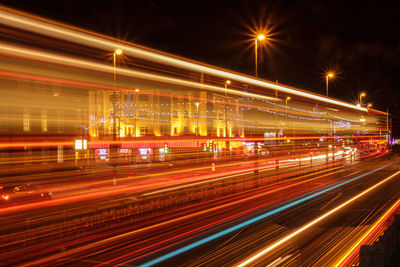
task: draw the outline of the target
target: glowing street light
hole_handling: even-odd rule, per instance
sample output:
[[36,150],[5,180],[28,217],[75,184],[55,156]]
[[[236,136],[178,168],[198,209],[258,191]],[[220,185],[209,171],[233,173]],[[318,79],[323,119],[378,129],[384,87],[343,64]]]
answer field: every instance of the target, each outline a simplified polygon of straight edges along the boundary
[[[114,76],[113,83],[113,141],[116,141],[117,132],[116,129],[116,100],[116,70],[117,56],[122,55],[122,50],[120,49],[116,49],[113,54],[113,67],[114,73],[113,71]],[[112,162],[113,166],[113,186],[116,186],[117,182],[117,175],[115,158],[117,154],[116,150],[117,150],[114,146],[110,154],[110,158]],[[120,136],[120,117],[119,119],[118,130]],[[120,103],[121,101],[121,91],[120,93]],[[121,113],[121,107],[120,108],[119,113]]]
[[359,97],[359,102],[361,107],[362,102],[362,98],[366,96],[366,93],[364,92],[362,92]]
[[224,86],[225,84],[225,98],[224,102],[225,116],[225,137],[229,136],[228,135],[227,128],[227,107],[226,103],[227,101],[227,97],[228,85],[232,84],[230,80],[226,80]]
[[263,41],[265,39],[265,35],[263,34],[259,34],[255,39],[255,76],[257,79],[258,75],[258,59],[257,55],[258,47],[258,41]]
[[[115,142],[117,134],[116,127],[116,87],[116,65],[117,57],[118,55],[122,55],[122,50],[120,49],[116,49],[113,54],[113,67],[114,72],[113,87],[113,108],[114,106],[113,115],[113,139]],[[120,124],[120,121],[119,122]]]
[[328,96],[328,90],[329,78],[333,78],[334,76],[334,74],[330,72],[331,73],[327,73],[326,78],[326,96]]
[[367,109],[369,109],[373,106],[372,105],[370,102],[367,106]]
[[196,134],[196,136],[199,136],[199,104],[201,103],[197,102],[195,103],[196,107],[197,115],[196,113],[197,117],[196,115],[197,119]]
[[137,93],[141,90],[137,88],[135,90],[135,95],[134,108],[135,112],[134,121],[134,136],[137,137]]
[[287,97],[286,98],[286,107],[289,99],[290,101],[291,99],[291,97],[289,96]]

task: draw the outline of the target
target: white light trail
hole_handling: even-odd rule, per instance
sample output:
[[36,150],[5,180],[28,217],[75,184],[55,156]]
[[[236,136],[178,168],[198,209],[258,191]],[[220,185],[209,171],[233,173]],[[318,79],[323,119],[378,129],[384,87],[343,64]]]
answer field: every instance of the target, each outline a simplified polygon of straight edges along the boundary
[[259,86],[319,101],[367,112],[367,108],[361,107],[348,103],[324,97],[320,95],[310,93],[294,88],[260,80],[209,66],[193,62],[146,49],[121,41],[117,41],[97,34],[85,32],[65,25],[59,24],[42,19],[27,17],[0,6],[0,23],[22,29],[28,31],[37,33],[52,37],[61,39],[109,51],[113,51],[117,48],[122,49],[124,53],[131,56],[164,64],[220,77],[224,79],[229,79]]
[[282,244],[288,241],[297,235],[303,232],[312,226],[331,215],[363,196],[376,188],[390,180],[396,176],[400,173],[400,170],[381,181],[345,202],[331,210],[318,217],[300,228],[292,233],[288,235],[262,250],[258,252],[254,255],[237,265],[239,267],[243,267],[253,263],[253,262],[257,260],[264,255]]

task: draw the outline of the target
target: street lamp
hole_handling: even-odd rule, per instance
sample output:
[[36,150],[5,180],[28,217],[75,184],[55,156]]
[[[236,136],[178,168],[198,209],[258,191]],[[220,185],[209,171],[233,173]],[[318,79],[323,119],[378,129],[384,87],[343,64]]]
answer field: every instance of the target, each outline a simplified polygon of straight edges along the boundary
[[326,76],[326,96],[328,96],[328,88],[329,78],[335,77],[334,76],[334,74],[332,73],[328,73]]
[[[116,141],[117,132],[116,129],[116,65],[117,57],[118,55],[122,55],[122,50],[120,49],[116,49],[113,54],[113,63],[114,69],[113,67],[114,72],[113,87],[113,104],[114,108],[113,117],[113,141]],[[120,123],[120,120],[119,118],[119,122]],[[119,126],[121,125],[119,124]]]
[[367,106],[367,109],[369,109],[373,106],[372,105],[370,102]]
[[[113,140],[114,142],[112,146],[112,150],[110,154],[110,158],[113,166],[113,185],[115,186],[117,182],[116,159],[117,155],[117,148],[115,143],[117,134],[116,127],[116,66],[117,56],[122,55],[122,50],[120,49],[116,49],[113,54],[113,63],[114,69],[113,67],[114,72],[113,87],[113,109],[114,107],[113,114]],[[120,127],[120,117],[119,119],[119,129]]]
[[197,114],[196,118],[197,117],[196,136],[199,136],[199,104],[201,103],[197,102],[195,103],[196,107]]
[[226,80],[225,83],[225,98],[224,102],[225,116],[225,137],[229,136],[228,135],[227,128],[227,105],[226,107],[227,97],[228,85],[232,84],[230,80]]
[[289,99],[290,101],[291,99],[291,97],[289,96],[287,97],[286,98],[286,107]]
[[134,106],[135,104],[134,108],[135,112],[134,121],[134,136],[137,137],[137,131],[136,133],[137,127],[137,94],[140,90],[139,89],[135,89],[135,97]]
[[265,39],[265,35],[263,34],[259,34],[255,39],[255,76],[257,79],[258,75],[258,59],[257,55],[258,49],[258,41],[263,41]]
[[359,102],[361,107],[362,102],[362,98],[366,96],[365,92],[362,92],[359,97]]

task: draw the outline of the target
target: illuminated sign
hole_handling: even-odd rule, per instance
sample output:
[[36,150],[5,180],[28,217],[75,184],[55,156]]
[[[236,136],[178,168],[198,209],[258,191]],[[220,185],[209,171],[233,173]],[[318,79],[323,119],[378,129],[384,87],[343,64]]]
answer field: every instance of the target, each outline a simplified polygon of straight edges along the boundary
[[81,150],[83,148],[83,144],[82,140],[75,140],[75,149],[77,150]]
[[97,149],[97,154],[100,155],[108,155],[108,149]]
[[129,151],[129,149],[123,148],[124,149],[120,149],[120,153],[123,154],[127,154]]
[[87,148],[87,140],[83,139],[79,139],[75,140],[75,149],[78,150],[83,150],[81,149],[86,150]]
[[139,154],[142,155],[146,155],[150,153],[150,149],[148,148],[139,148],[138,151],[139,149]]

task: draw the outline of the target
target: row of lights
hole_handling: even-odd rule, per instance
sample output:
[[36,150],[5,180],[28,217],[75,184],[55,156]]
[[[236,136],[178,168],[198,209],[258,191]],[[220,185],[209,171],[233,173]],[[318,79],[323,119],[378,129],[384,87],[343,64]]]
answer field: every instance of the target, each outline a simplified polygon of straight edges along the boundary
[[[257,55],[258,45],[258,41],[262,41],[266,38],[264,34],[259,34],[255,39],[255,76],[258,77],[258,73],[257,69],[258,69]],[[326,96],[328,96],[329,80],[329,79],[334,77],[334,73],[330,72],[326,74]],[[121,49],[116,49],[114,52],[114,68],[116,65],[116,56],[122,55],[123,53]],[[361,107],[362,102],[362,98],[366,96],[365,92],[362,92],[359,96],[359,102],[357,106]],[[225,83],[225,89],[227,89],[227,86],[231,84],[231,80],[226,80]],[[287,106],[287,104],[288,100],[292,100],[290,96],[287,96],[285,100]],[[367,107],[369,110],[372,106],[372,104],[368,104]],[[135,92],[139,92],[139,89],[135,89]]]

